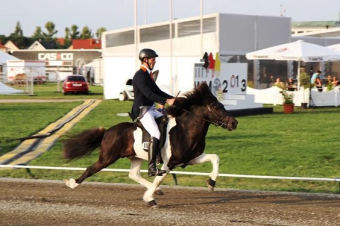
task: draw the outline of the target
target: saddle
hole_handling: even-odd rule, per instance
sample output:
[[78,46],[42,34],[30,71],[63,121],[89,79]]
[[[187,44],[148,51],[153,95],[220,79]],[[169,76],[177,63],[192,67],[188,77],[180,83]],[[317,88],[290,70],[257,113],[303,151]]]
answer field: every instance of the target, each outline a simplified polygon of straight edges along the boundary
[[[160,133],[159,145],[159,149],[160,149],[164,146],[166,138],[166,130],[168,122],[168,120],[167,116],[163,115],[155,120],[158,126]],[[149,133],[147,131],[143,126],[141,122],[137,119],[135,123],[142,131],[142,142],[143,150],[147,152],[149,151],[149,144],[151,137]],[[157,158],[157,160],[159,163],[163,163],[160,152],[159,151]]]

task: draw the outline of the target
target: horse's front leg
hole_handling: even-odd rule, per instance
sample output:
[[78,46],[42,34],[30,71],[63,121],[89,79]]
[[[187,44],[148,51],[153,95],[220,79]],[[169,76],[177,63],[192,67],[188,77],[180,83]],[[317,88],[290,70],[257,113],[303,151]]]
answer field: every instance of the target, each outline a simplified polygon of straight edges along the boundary
[[161,176],[156,176],[151,185],[144,194],[143,199],[150,207],[157,207],[157,204],[153,196],[155,193],[157,189],[163,180],[169,172],[169,168],[167,167],[165,163],[164,163],[162,167],[162,170],[166,170],[166,173]]
[[[129,175],[129,178],[144,186],[148,189],[152,186],[152,183],[142,178],[140,172],[143,161],[143,159],[136,158],[132,158],[130,159],[131,163]],[[164,195],[164,194],[160,188],[158,186],[155,191],[155,194],[158,195]]]
[[193,165],[203,163],[209,161],[212,163],[213,170],[212,171],[210,174],[210,177],[208,181],[208,189],[209,187],[210,191],[214,191],[215,186],[217,177],[219,172],[219,163],[220,159],[219,159],[218,155],[214,154],[203,154],[201,155],[189,162],[189,165]]

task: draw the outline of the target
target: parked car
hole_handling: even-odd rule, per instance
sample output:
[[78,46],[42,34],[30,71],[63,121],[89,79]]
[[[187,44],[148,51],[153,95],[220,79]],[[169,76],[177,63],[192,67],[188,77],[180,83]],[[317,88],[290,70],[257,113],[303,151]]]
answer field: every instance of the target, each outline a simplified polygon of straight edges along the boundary
[[88,94],[89,92],[89,87],[88,83],[83,75],[68,75],[67,77],[66,75],[64,82],[63,81],[62,91],[64,95],[68,94],[69,93],[83,93]]
[[134,98],[134,93],[132,83],[132,79],[128,79],[126,83],[125,90],[122,91],[119,95],[119,100],[122,101],[129,100],[133,100]]
[[[134,100],[134,94],[132,82],[132,79],[128,79],[126,83],[125,88],[119,95],[119,98],[117,98],[121,101],[130,100]],[[153,72],[152,75],[155,81],[157,80],[159,72],[159,70],[157,70]]]

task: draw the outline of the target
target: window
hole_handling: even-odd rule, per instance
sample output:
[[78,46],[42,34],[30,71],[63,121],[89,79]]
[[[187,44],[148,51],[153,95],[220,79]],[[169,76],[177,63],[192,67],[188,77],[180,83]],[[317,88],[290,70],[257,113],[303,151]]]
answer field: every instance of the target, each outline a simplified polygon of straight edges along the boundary
[[107,34],[106,37],[106,47],[113,47],[127,45],[134,44],[134,31],[132,30],[133,31],[128,31],[119,33]]
[[[178,37],[183,37],[187,36],[200,34],[200,20],[192,20],[194,21],[190,21],[179,23],[178,24]],[[216,17],[212,18],[209,18],[203,19],[203,33],[215,32],[216,30]]]
[[[141,43],[146,42],[162,40],[165,40],[170,38],[170,32],[169,25],[164,25],[160,26],[157,26],[148,28],[140,29],[140,41]],[[172,36],[174,39],[175,35],[174,28],[174,24],[172,24]]]
[[81,76],[69,76],[67,80],[70,81],[85,81],[85,78]]

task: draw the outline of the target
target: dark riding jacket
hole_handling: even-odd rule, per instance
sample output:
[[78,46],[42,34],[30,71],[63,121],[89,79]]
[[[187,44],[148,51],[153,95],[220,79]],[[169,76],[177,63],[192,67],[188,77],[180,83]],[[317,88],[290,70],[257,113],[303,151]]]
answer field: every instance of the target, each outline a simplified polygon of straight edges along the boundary
[[163,105],[165,104],[167,99],[169,99],[173,98],[172,96],[160,90],[160,89],[155,82],[151,77],[147,70],[143,67],[141,67],[141,69],[136,72],[134,76],[132,81],[134,93],[134,100],[131,112],[131,117],[134,121],[139,115],[140,113],[140,107],[143,106],[148,106],[150,107],[156,102]]

